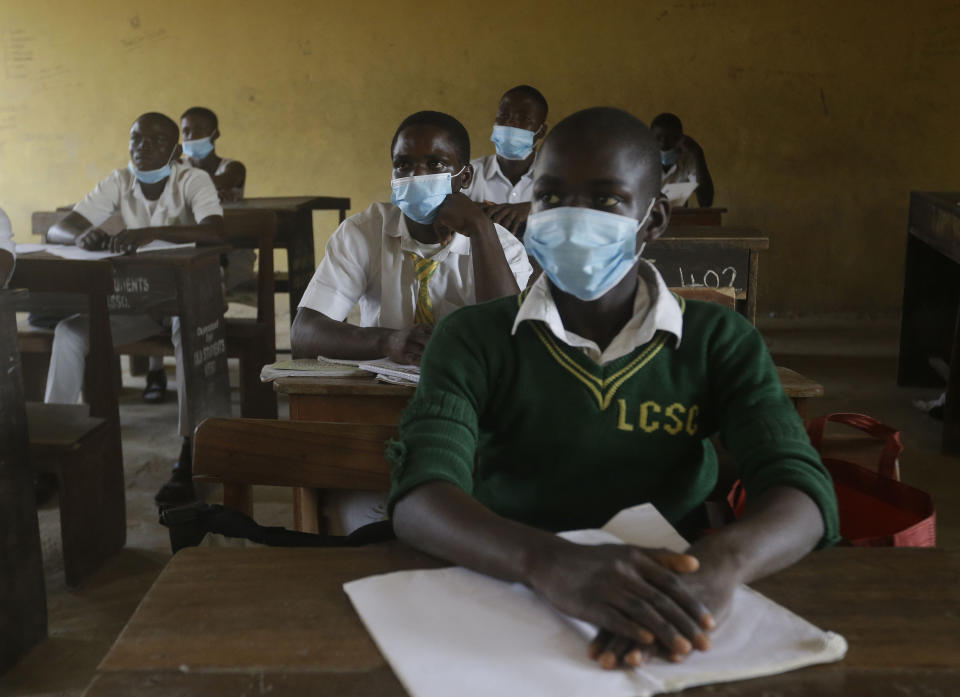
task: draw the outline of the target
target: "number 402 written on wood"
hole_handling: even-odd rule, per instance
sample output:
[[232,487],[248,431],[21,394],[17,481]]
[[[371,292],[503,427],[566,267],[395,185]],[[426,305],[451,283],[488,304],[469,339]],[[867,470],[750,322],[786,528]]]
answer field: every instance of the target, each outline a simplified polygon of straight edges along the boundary
[[693,273],[689,273],[689,283],[685,279],[682,267],[678,267],[681,287],[709,287],[718,288],[722,286],[735,287],[735,282],[737,275],[736,270],[732,267],[727,267],[718,272],[712,269],[707,270],[703,275],[702,282],[698,282]]

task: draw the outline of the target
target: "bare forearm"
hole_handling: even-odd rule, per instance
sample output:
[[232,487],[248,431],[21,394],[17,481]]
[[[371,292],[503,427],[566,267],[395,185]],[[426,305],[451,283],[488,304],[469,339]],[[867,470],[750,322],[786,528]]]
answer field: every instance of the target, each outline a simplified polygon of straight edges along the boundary
[[776,487],[767,491],[750,506],[743,518],[708,535],[693,545],[688,552],[700,560],[701,568],[725,568],[736,576],[738,583],[748,583],[776,572],[796,562],[811,551],[823,535],[824,529],[822,514],[815,501],[797,489],[786,487]]
[[535,555],[548,554],[556,545],[569,544],[546,532],[498,516],[467,494],[451,484],[437,481],[424,484],[414,489],[396,504],[392,518],[395,531],[399,539],[425,552],[490,576],[509,582],[529,583],[532,568],[536,562]]
[[703,207],[709,207],[713,205],[714,195],[714,184],[705,160],[705,156],[702,154],[698,157],[697,164],[697,168],[698,186],[696,191],[699,204]]
[[83,216],[75,212],[71,212],[61,220],[49,228],[46,237],[46,241],[51,244],[70,245],[75,244],[76,238],[88,231],[93,227],[92,223]]
[[154,238],[175,243],[190,243],[195,242],[205,244],[216,244],[225,242],[225,233],[222,217],[212,216],[203,220],[199,225],[191,226],[160,228],[155,228]]
[[471,253],[474,273],[476,298],[477,302],[482,302],[520,293],[516,280],[504,254],[503,248],[493,224],[489,219],[482,219],[471,235]]
[[381,358],[387,355],[384,342],[392,330],[373,327],[359,327],[331,319],[322,313],[306,308],[300,308],[291,328],[291,347],[294,358],[314,358],[321,355],[331,358],[344,358],[361,360]]

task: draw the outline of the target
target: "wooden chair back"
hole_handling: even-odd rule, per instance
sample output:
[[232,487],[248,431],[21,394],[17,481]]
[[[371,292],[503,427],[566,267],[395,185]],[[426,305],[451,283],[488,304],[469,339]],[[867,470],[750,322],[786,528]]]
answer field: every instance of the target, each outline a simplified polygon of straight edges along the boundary
[[397,436],[397,427],[360,424],[243,419],[208,418],[195,431],[193,468],[194,480],[221,483],[224,487],[224,505],[252,515],[251,486],[262,485],[322,489],[386,491],[390,488],[390,466],[384,454],[386,440]]

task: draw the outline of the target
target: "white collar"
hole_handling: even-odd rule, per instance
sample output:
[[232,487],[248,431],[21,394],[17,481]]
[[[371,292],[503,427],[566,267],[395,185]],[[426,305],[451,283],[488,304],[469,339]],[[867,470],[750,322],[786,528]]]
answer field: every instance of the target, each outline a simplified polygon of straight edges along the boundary
[[[493,161],[493,167],[488,168],[485,177],[488,181],[496,179],[498,176],[512,186],[513,185],[503,172],[500,166],[498,155],[495,153],[490,156]],[[534,157],[527,171],[521,176],[520,181],[531,178],[539,151],[537,148],[534,152]]]
[[385,234],[391,237],[400,238],[400,247],[402,251],[415,253],[422,257],[435,259],[441,263],[449,254],[469,255],[471,250],[469,238],[456,232],[446,246],[442,247],[438,244],[423,244],[411,236],[407,225],[406,218],[400,209],[394,205],[394,209],[399,216],[399,225],[385,225]]
[[583,349],[590,358],[601,365],[626,355],[650,341],[658,330],[669,332],[676,337],[676,347],[682,339],[683,315],[677,299],[669,290],[654,265],[642,258],[638,267],[640,280],[634,302],[634,314],[602,352],[597,344],[565,329],[550,290],[546,274],[542,274],[530,288],[518,311],[511,333],[515,334],[522,321],[542,321],[556,337],[569,346]]

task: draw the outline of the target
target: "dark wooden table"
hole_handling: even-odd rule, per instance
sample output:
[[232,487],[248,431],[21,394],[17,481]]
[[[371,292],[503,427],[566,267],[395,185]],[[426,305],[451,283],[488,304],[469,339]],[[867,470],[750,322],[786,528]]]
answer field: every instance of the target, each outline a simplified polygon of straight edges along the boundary
[[0,648],[0,676],[47,634],[47,610],[40,538],[33,482],[35,477],[28,461],[28,433],[18,348],[15,313],[26,292],[0,289],[0,363],[3,367],[3,379],[0,383]]
[[[192,548],[179,552],[165,568],[100,665],[86,697],[177,695],[181,697],[262,694],[280,697],[308,695],[399,697],[406,694],[363,626],[341,586],[347,581],[402,569],[437,567],[441,564],[398,543],[354,549],[260,549]],[[960,634],[956,610],[960,605],[960,549],[835,548],[812,555],[795,566],[757,584],[753,587],[822,628],[839,632],[851,646],[844,661],[764,678],[685,690],[682,694],[733,697],[869,696],[944,697],[956,695],[960,672]]]
[[900,386],[940,386],[944,381],[929,364],[929,358],[938,358],[949,364],[951,369],[946,391],[942,451],[952,454],[960,454],[960,194],[960,193],[911,192],[905,264],[898,375],[897,381]]
[[649,244],[644,251],[644,257],[653,262],[670,287],[733,287],[737,294],[739,311],[755,324],[756,320],[758,289],[759,252],[769,248],[769,238],[752,228],[741,227],[675,226],[671,225],[664,236]]
[[727,208],[719,207],[673,207],[671,211],[670,227],[677,226],[720,226],[722,223],[722,215],[727,212]]
[[274,246],[286,249],[288,275],[286,279],[278,273],[275,288],[277,292],[288,292],[291,322],[295,316],[299,302],[316,269],[316,262],[312,213],[316,210],[339,210],[339,222],[343,221],[351,204],[349,198],[337,197],[300,196],[292,197],[248,198],[238,202],[222,204],[225,210],[259,209],[273,211],[277,216],[278,228]]
[[[106,299],[110,313],[149,314],[180,317],[184,362],[183,369],[187,401],[180,433],[188,436],[205,417],[231,415],[219,258],[229,247],[211,246],[168,250],[113,257],[100,261],[83,261],[63,259],[41,251],[19,257],[15,281],[23,263],[43,263],[51,276],[84,278],[83,269],[99,267],[101,276],[105,272],[112,275],[112,292]],[[26,309],[87,311],[85,307],[76,308],[76,299],[35,294]],[[108,371],[104,379],[87,380],[92,388],[88,396],[93,416],[102,416],[93,410],[93,404],[112,381],[112,347],[104,354],[108,363],[100,367]],[[91,330],[91,339],[101,333]]]

